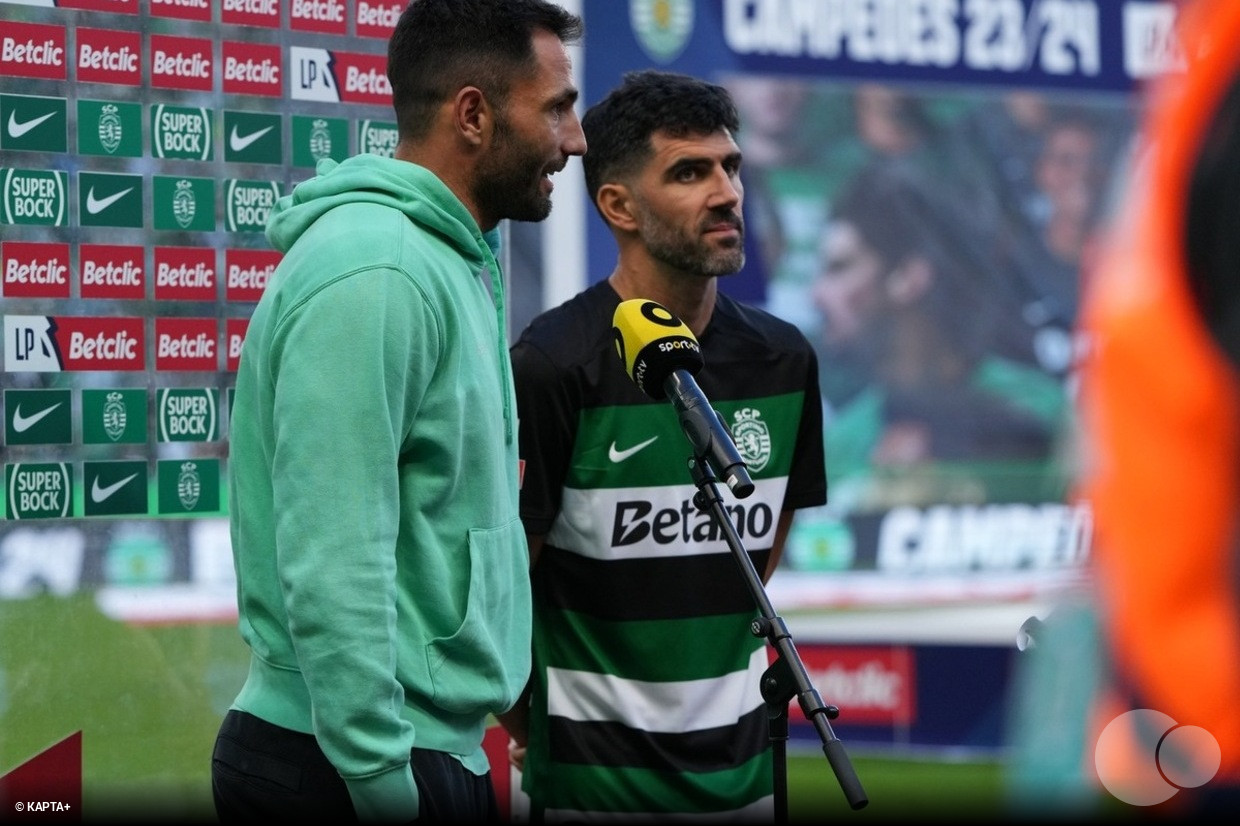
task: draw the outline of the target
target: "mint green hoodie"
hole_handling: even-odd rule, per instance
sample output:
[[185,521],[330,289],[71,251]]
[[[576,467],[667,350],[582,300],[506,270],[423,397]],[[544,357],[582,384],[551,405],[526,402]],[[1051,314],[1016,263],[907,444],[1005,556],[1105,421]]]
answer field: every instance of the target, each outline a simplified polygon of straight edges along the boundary
[[338,164],[328,161],[273,209],[266,236],[284,256],[251,317],[241,353],[230,431],[229,502],[242,636],[253,652],[249,675],[233,706],[283,727],[312,734],[343,777],[362,820],[410,819],[417,816],[418,796],[408,761],[411,746],[450,752],[477,774],[488,768],[481,744],[488,715],[511,708],[529,675],[531,626],[528,551],[518,514],[518,461],[497,232],[483,234],[461,202],[428,170],[410,163],[365,154]]

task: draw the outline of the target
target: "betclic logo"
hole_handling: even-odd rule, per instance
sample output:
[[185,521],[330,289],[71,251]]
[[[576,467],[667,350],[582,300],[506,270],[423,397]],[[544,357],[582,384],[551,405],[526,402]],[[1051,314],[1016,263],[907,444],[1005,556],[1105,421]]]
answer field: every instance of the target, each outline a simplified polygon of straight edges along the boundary
[[79,249],[80,275],[80,293],[82,298],[99,299],[145,299],[145,283],[144,248],[140,246],[91,244],[82,244]]
[[283,69],[281,48],[277,45],[272,45],[224,41],[222,45],[223,59],[223,91],[228,94],[238,94],[277,97],[282,96]]
[[0,259],[3,271],[3,295],[7,297],[42,298],[70,298],[69,273],[69,243],[0,241]]
[[226,357],[226,371],[235,373],[239,368],[242,346],[248,328],[249,318],[227,318],[225,334],[227,344]]
[[226,249],[225,254],[225,297],[227,302],[257,302],[274,272],[282,256],[278,251],[269,250]]
[[78,27],[76,31],[76,65],[78,81],[133,86],[140,86],[142,81],[141,50],[141,37],[139,33]]
[[68,56],[66,45],[66,30],[64,26],[6,21],[3,33],[0,37],[0,75],[42,79],[67,80]]
[[[848,724],[895,726],[906,726],[916,721],[916,674],[912,651],[906,646],[843,646],[811,644],[799,646],[807,672],[823,697],[846,712]],[[790,708],[790,722],[805,723],[807,719],[797,703]],[[773,662],[774,650],[768,647],[768,656]]]
[[355,29],[358,36],[385,39],[390,37],[406,4],[395,0],[359,0],[356,7],[355,20]]
[[150,65],[151,85],[156,88],[213,92],[214,78],[212,55],[212,40],[203,38],[192,38],[153,34],[150,37]]
[[211,22],[212,0],[150,0],[150,12],[152,16],[166,18],[188,20],[200,22]]
[[154,251],[155,300],[217,301],[215,250],[209,247],[185,247],[157,246]]
[[347,22],[345,0],[292,0],[290,11],[290,26],[293,30],[328,34],[345,35]]
[[145,369],[144,319],[139,317],[94,317],[5,315],[4,320],[4,363],[6,372],[141,371]]
[[280,28],[280,7],[279,0],[222,0],[221,15],[221,22],[225,24],[252,26],[267,28]]
[[155,365],[157,371],[218,371],[217,344],[217,321],[212,318],[156,318],[155,323]]

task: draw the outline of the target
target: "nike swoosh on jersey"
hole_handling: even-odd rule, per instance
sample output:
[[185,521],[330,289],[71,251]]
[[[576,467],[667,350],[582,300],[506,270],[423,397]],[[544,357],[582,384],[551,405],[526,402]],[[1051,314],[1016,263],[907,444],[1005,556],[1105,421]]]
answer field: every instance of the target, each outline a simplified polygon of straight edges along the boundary
[[51,406],[28,416],[22,416],[20,403],[15,409],[13,419],[13,428],[18,433],[24,432],[32,427],[61,405],[59,402]]
[[92,483],[91,496],[93,502],[97,504],[104,502],[121,488],[138,476],[136,472],[127,477],[104,487],[100,487],[98,477],[95,478]]
[[618,450],[614,440],[609,447],[608,454],[610,460],[614,463],[620,463],[634,455],[657,440],[658,436],[656,436],[623,450]]
[[50,112],[23,122],[16,121],[16,112],[10,111],[10,116],[8,122],[8,131],[11,138],[19,138],[49,119],[54,116],[55,112]]
[[238,134],[236,125],[234,125],[229,137],[229,141],[230,149],[235,152],[241,152],[274,128],[273,126],[269,126],[244,136]]
[[133,190],[133,186],[100,199],[96,199],[92,186],[88,193],[86,204],[87,213],[94,215],[104,210]]

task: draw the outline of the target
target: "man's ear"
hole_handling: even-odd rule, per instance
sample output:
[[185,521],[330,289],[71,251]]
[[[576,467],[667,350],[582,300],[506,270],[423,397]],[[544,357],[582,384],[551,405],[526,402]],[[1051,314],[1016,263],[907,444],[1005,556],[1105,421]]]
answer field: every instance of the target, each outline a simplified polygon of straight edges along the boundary
[[609,225],[617,229],[628,231],[634,231],[637,227],[637,219],[634,211],[636,207],[631,191],[626,185],[619,183],[608,183],[600,186],[595,198],[596,204],[601,214]]
[[930,263],[922,256],[914,255],[906,258],[887,276],[886,289],[890,302],[902,306],[908,306],[921,300],[931,288],[935,276]]
[[494,120],[492,109],[483,92],[475,86],[465,86],[458,91],[452,102],[452,110],[453,124],[458,134],[471,146],[480,146],[492,132]]

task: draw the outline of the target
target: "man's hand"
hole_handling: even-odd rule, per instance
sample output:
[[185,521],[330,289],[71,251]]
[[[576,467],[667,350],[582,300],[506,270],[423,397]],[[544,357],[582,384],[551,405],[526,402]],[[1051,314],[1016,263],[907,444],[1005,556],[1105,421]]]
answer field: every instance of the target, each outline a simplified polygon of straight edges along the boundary
[[518,743],[515,739],[510,739],[508,749],[509,763],[519,771],[523,771],[523,765],[526,752],[526,746]]

